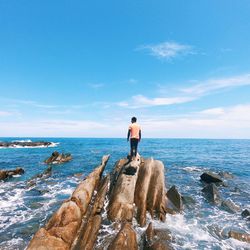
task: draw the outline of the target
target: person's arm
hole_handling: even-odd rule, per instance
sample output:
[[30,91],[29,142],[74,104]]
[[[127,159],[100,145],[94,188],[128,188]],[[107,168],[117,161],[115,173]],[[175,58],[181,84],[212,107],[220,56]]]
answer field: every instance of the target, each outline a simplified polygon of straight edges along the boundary
[[128,129],[127,140],[128,141],[129,141],[130,133],[130,129]]
[[139,130],[139,142],[141,139],[141,130]]

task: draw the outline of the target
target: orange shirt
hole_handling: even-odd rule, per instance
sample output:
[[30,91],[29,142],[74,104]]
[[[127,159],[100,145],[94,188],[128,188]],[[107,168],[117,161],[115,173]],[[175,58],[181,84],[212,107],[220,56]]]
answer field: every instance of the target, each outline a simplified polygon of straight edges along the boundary
[[141,130],[140,125],[136,123],[132,123],[129,127],[130,133],[130,138],[134,138],[138,139],[140,138],[139,135],[139,131]]

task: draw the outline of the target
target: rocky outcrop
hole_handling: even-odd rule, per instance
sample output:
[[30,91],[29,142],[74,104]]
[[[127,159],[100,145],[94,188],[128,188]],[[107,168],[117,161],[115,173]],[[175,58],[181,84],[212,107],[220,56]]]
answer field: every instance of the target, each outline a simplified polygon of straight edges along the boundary
[[209,201],[217,205],[220,205],[221,203],[221,199],[218,188],[217,187],[214,183],[211,183],[207,185],[202,189],[202,191],[204,194],[204,195],[207,199]]
[[13,170],[0,170],[0,180],[4,180],[12,177],[15,175],[20,175],[24,173],[24,169],[20,168],[17,168]]
[[38,174],[34,176],[30,179],[27,182],[27,186],[28,188],[31,187],[35,186],[38,180],[43,180],[51,176],[52,172],[52,166],[50,166],[46,169],[45,169],[43,173]]
[[171,250],[173,249],[171,245],[172,237],[169,231],[165,229],[154,229],[152,223],[150,223],[144,235],[143,248],[143,249],[148,250]]
[[162,162],[155,160],[151,158],[146,160],[141,163],[138,177],[135,190],[135,203],[137,207],[137,220],[141,227],[146,225],[146,212],[148,211],[151,215],[152,219],[154,216],[164,222],[166,213],[165,204],[165,196],[164,192],[165,188],[164,171],[164,166]]
[[241,214],[243,218],[247,218],[250,219],[250,210],[248,209],[244,209],[246,210],[243,210]]
[[108,250],[137,250],[138,248],[137,240],[136,238],[136,234],[132,227],[130,223],[126,222],[124,224],[115,238],[111,243],[108,248]]
[[221,205],[223,208],[224,209],[229,212],[231,213],[235,213],[240,211],[240,207],[230,200],[229,199],[227,200],[223,200],[221,204]]
[[220,177],[220,176],[214,173],[210,172],[204,172],[200,177],[203,182],[204,180],[204,182],[209,184],[210,183],[220,184],[223,185],[223,181]]
[[226,171],[221,171],[217,174],[219,174],[219,176],[225,179],[233,179],[234,178],[233,174],[230,173]]
[[0,149],[1,147],[3,148],[7,148],[24,147],[48,147],[53,145],[53,143],[51,142],[47,142],[41,141],[37,142],[23,141],[16,141],[14,142],[0,142]]
[[51,156],[43,162],[45,162],[47,164],[59,164],[67,162],[71,160],[72,160],[72,158],[71,154],[67,153],[68,154],[62,154],[64,153],[60,154],[59,152],[55,151],[56,152],[53,152]]
[[250,243],[250,234],[238,232],[232,230],[230,231],[229,232],[229,237],[232,238],[237,239],[237,240],[245,242]]
[[101,176],[108,160],[110,156],[104,156],[101,165],[96,168],[89,176],[80,183],[73,193],[70,199],[66,200],[58,210],[51,218],[45,226],[44,228],[39,229],[31,241],[27,249],[29,250],[42,249],[52,250],[57,249],[63,250],[70,249],[77,236],[79,233],[78,231],[81,227],[83,217],[86,213],[89,205],[92,199],[94,191],[98,186]]
[[181,195],[175,186],[173,186],[168,190],[166,195],[168,200],[167,201],[167,206],[178,212],[181,212],[179,211],[183,210],[183,200]]

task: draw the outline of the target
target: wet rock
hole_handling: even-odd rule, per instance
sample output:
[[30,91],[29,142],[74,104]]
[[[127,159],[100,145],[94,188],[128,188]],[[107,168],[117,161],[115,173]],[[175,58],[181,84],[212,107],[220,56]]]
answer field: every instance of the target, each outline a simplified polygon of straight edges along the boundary
[[174,210],[177,210],[179,213],[182,209],[183,211],[183,203],[181,194],[180,194],[175,186],[172,186],[168,191],[166,195],[167,195],[168,200],[171,201],[171,202],[174,206]]
[[235,213],[240,211],[240,207],[234,203],[230,200],[223,200],[221,204],[222,207],[227,211],[231,213]]
[[50,177],[52,173],[52,167],[50,166],[46,169],[45,169],[43,173],[38,174],[34,176],[30,179],[28,180],[26,184],[28,188],[35,186],[37,183],[37,181],[41,180],[45,180],[45,179]]
[[184,195],[186,196],[181,196],[182,201],[185,206],[189,207],[193,207],[196,203],[195,199],[190,196],[188,196]]
[[55,151],[56,152],[53,152],[51,156],[43,162],[45,162],[47,164],[59,164],[67,162],[71,160],[72,160],[72,158],[71,154],[67,153],[68,154],[62,154],[64,153],[60,154],[59,152]]
[[203,181],[209,184],[210,183],[214,183],[223,185],[223,181],[220,177],[220,176],[214,173],[210,172],[204,172],[200,177],[202,181]]
[[95,189],[98,185],[100,179],[107,162],[110,156],[103,156],[101,165],[96,168],[91,174],[79,184],[73,193],[70,199],[66,200],[62,205],[51,218],[45,226],[46,227],[42,228],[35,234],[27,248],[29,250],[44,249],[51,250],[58,249],[63,250],[70,249],[72,244],[76,237],[79,229],[82,223],[82,219],[85,214],[90,203]]
[[243,210],[241,214],[243,218],[250,218],[250,210],[248,209],[244,209],[246,210]]
[[111,243],[108,248],[108,250],[137,250],[138,248],[137,240],[136,238],[136,234],[132,227],[130,223],[125,223],[115,238]]
[[207,199],[208,200],[211,202],[212,202],[217,205],[220,205],[221,203],[221,199],[218,188],[217,187],[214,183],[211,183],[207,185],[202,189],[202,191]]
[[229,237],[232,238],[236,239],[237,240],[245,242],[250,243],[250,234],[238,232],[232,230],[230,231],[229,232]]
[[148,226],[144,236],[143,249],[148,250],[171,250],[173,249],[171,245],[172,237],[170,231],[166,229],[154,229],[152,224],[151,222]]
[[12,147],[48,147],[53,145],[53,143],[49,142],[42,141],[36,142],[22,141],[24,142],[18,141],[14,142],[0,142],[0,148],[2,147],[6,148],[7,146],[7,148]]
[[149,212],[152,218],[155,216],[162,221],[165,221],[166,210],[165,207],[165,185],[164,170],[164,166],[162,162],[152,159],[147,159],[140,165],[138,178],[137,180],[135,192],[135,203],[137,207],[137,214],[136,218],[141,227],[146,225],[146,211],[150,211]]
[[218,173],[220,177],[227,179],[233,179],[234,178],[233,174],[230,173],[226,171],[221,171]]
[[22,168],[17,168],[13,170],[0,170],[0,180],[4,180],[12,177],[15,175],[20,175],[24,173],[24,169]]

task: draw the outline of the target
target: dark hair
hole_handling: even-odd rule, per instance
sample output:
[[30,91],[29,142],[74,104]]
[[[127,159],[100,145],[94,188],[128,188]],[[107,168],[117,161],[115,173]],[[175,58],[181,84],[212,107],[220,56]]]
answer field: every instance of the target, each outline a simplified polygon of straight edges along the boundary
[[131,120],[132,122],[136,122],[137,120],[137,118],[136,117],[132,117]]

